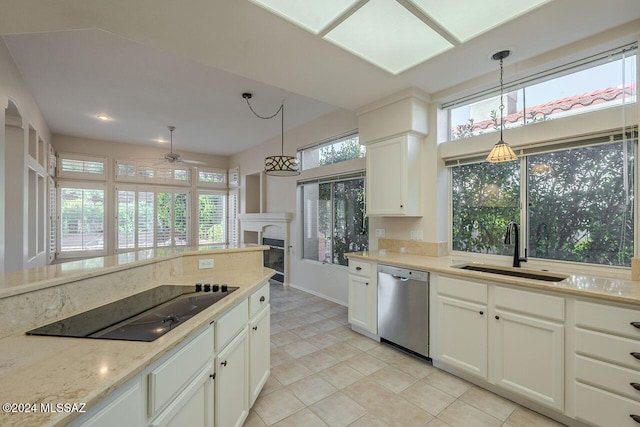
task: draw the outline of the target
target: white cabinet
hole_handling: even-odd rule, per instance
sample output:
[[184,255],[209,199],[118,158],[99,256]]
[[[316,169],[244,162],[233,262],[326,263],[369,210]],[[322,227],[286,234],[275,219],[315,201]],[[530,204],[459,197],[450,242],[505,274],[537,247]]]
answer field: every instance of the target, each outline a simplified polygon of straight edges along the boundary
[[352,326],[374,335],[377,335],[377,264],[351,259],[349,260],[348,309],[348,321]]
[[126,386],[114,396],[110,397],[110,401],[104,401],[105,405],[94,414],[88,414],[87,420],[83,422],[72,422],[71,425],[79,425],[85,427],[109,427],[116,426],[137,425],[142,418],[141,409],[143,407],[142,403],[140,382],[136,381],[130,385]]
[[248,366],[248,349],[247,328],[245,327],[215,358],[216,377],[215,382],[215,426],[220,427],[241,427],[248,414],[249,404],[248,379],[249,375]]
[[267,380],[270,374],[270,323],[269,319],[270,313],[270,307],[267,305],[264,309],[257,314],[250,322],[249,337],[249,397],[250,407],[254,403]]
[[367,214],[371,216],[422,216],[421,173],[421,137],[411,134],[401,136],[367,145],[367,178],[366,182],[367,206]]

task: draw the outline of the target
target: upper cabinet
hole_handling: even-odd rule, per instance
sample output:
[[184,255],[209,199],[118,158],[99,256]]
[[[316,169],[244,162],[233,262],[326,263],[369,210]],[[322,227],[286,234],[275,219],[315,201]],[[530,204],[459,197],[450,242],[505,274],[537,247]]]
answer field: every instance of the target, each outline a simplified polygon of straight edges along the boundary
[[371,216],[422,216],[421,180],[421,137],[410,133],[367,145],[367,213]]

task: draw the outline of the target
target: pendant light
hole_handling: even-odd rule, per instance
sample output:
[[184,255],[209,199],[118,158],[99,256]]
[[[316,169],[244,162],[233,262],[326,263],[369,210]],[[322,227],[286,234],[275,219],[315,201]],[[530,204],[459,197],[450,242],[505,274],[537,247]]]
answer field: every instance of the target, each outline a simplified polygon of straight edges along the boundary
[[279,155],[269,156],[265,158],[265,166],[264,170],[267,175],[276,176],[296,176],[300,174],[298,158],[294,156],[284,155],[284,101],[278,110],[272,116],[261,116],[254,111],[249,102],[252,97],[252,93],[243,93],[242,96],[246,101],[252,113],[258,118],[267,120],[276,117],[280,112],[281,116],[281,154]]
[[503,114],[504,110],[503,93],[503,60],[510,55],[509,49],[495,53],[492,57],[493,60],[500,60],[500,137],[499,141],[495,144],[486,159],[486,161],[494,163],[512,161],[517,160],[517,156],[511,147],[507,143],[503,141],[503,133],[504,125]]

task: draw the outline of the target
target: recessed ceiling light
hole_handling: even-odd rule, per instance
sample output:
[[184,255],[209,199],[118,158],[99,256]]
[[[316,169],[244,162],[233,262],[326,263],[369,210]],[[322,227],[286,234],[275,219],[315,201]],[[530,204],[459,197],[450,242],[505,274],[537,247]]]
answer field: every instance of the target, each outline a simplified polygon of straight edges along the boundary
[[169,141],[163,138],[155,138],[157,139],[153,139],[153,141],[158,143],[161,144],[165,144],[169,142]]
[[109,121],[113,119],[109,116],[104,114],[99,114],[95,117],[102,121]]
[[445,51],[454,46],[443,38],[405,8],[395,1],[381,0],[371,0],[327,34],[324,38],[393,74],[397,74]]
[[315,34],[317,34],[330,23],[345,12],[355,5],[360,0],[333,0],[311,1],[289,0],[249,0],[252,2]]
[[518,17],[551,0],[521,0],[515,1],[493,0],[458,0],[454,1],[431,0],[410,0],[424,13],[462,42],[466,41]]

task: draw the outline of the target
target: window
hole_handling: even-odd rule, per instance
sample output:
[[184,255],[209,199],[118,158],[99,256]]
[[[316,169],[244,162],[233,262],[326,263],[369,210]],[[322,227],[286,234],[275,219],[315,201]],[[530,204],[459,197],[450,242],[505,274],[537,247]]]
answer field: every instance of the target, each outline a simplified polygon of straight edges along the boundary
[[130,160],[116,160],[115,165],[115,180],[122,182],[152,183],[185,186],[190,184],[190,169],[185,166],[162,164],[155,164],[142,161]]
[[[637,101],[636,69],[636,55],[631,53],[637,49],[637,45],[631,45],[566,66],[562,72],[575,67],[579,70],[563,75],[557,71],[550,72],[511,83],[506,86],[504,101],[504,124],[505,128],[525,125],[583,113]],[[500,99],[497,89],[487,94],[475,96],[472,100],[451,103],[442,106],[449,109],[449,118],[450,140],[465,138],[499,130],[500,126],[500,118],[499,109]],[[589,68],[584,69],[585,64],[589,64]]]
[[101,157],[95,157],[72,154],[60,154],[57,164],[57,176],[61,178],[90,179],[88,180],[106,180],[105,167],[106,159]]
[[347,260],[344,254],[350,252],[366,250],[368,246],[368,228],[365,215],[365,193],[364,178],[360,177],[330,182],[302,183],[303,219],[303,258],[317,261],[343,265],[347,265]]
[[359,143],[359,137],[357,133],[350,133],[352,134],[331,139],[299,150],[299,155],[301,156],[302,170],[306,170],[339,162],[364,157],[366,152],[365,146]]
[[[635,140],[623,140],[619,134],[616,142],[578,145],[569,148],[559,147],[552,151],[526,154],[519,162],[470,164],[451,167],[452,233],[452,250],[507,255],[513,254],[513,246],[507,247],[502,243],[508,222],[513,221],[523,225],[521,235],[524,239],[530,257],[616,266],[630,266],[634,251],[634,152]],[[524,208],[520,211],[519,204],[520,199],[526,200]]]
[[231,245],[237,245],[239,242],[239,236],[238,217],[237,219],[238,211],[238,190],[230,190],[228,197],[228,243]]
[[222,187],[226,188],[227,178],[227,171],[220,169],[210,169],[198,168],[198,186],[205,187]]
[[158,246],[173,246],[186,245],[188,241],[188,193],[182,192],[143,190],[136,190],[116,189],[117,228],[117,241],[116,246],[118,250],[122,250],[153,247]]
[[198,238],[201,245],[220,243],[226,243],[226,194],[209,192],[204,193],[202,191],[198,196],[199,205],[198,224]]
[[74,253],[90,251],[101,251],[105,250],[104,239],[104,221],[105,217],[104,196],[104,189],[70,185],[59,187],[60,245],[60,253],[70,255]]

